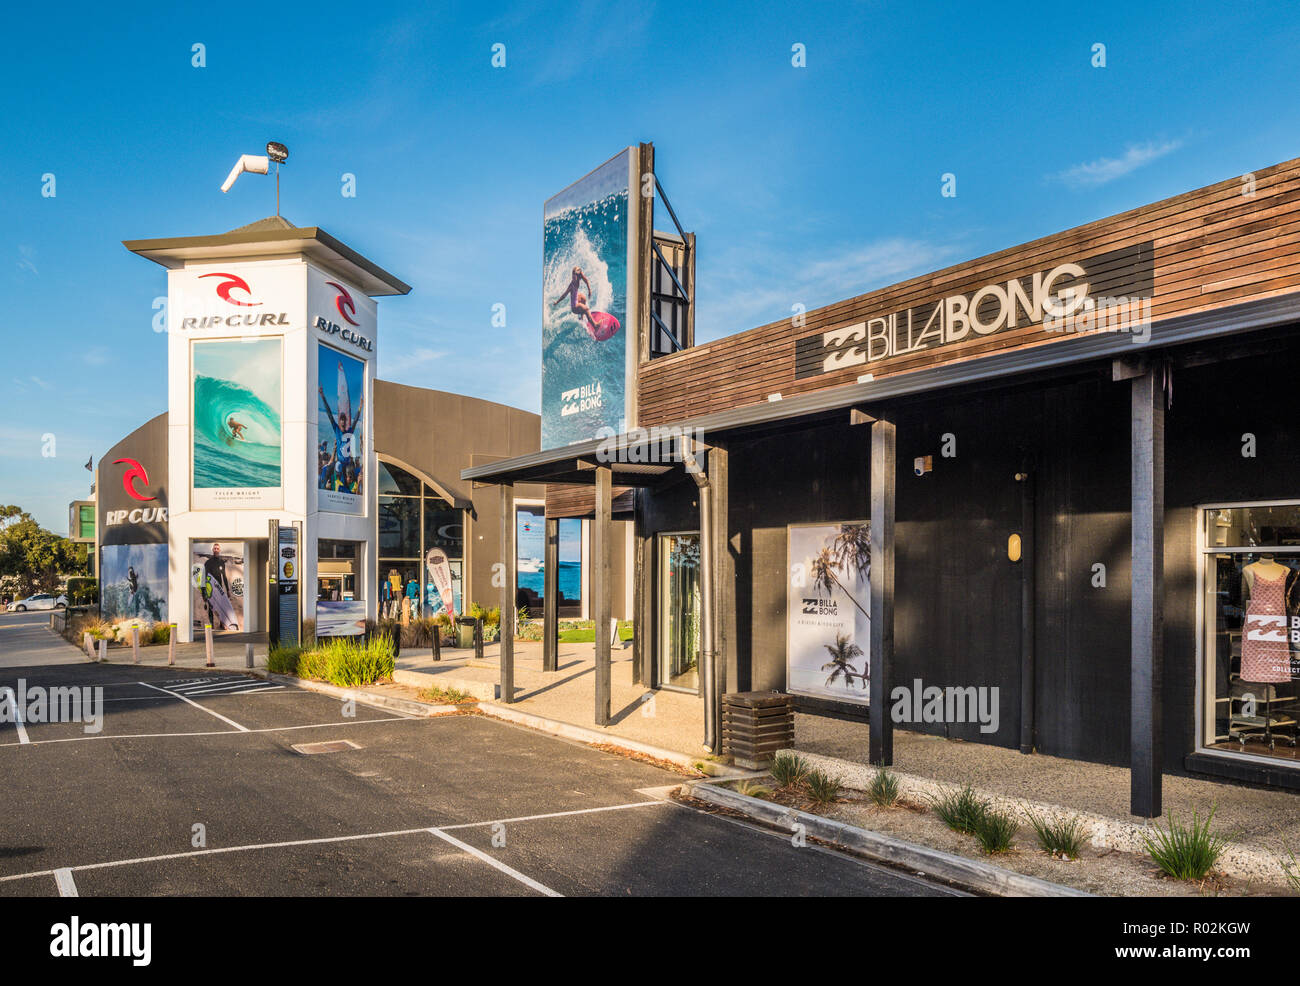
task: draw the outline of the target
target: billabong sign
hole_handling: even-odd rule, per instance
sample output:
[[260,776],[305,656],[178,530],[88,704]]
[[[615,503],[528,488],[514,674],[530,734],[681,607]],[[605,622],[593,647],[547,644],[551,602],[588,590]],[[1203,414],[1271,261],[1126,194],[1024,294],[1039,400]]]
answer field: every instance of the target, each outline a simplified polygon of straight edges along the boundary
[[[795,377],[802,378],[952,346],[978,337],[1038,325],[1050,330],[1133,329],[1136,322],[1149,317],[1150,304],[1141,300],[1153,297],[1153,243],[1146,242],[1076,262],[1056,263],[1025,275],[992,281],[970,292],[950,295],[918,307],[874,316],[795,341]],[[1094,318],[1095,312],[1108,313],[1113,317]]]

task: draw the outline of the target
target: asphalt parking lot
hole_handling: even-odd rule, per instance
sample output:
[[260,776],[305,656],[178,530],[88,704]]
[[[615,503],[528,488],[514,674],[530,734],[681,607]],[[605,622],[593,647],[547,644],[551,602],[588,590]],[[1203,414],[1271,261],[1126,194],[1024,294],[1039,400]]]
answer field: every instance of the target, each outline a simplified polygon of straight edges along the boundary
[[[0,772],[6,793],[0,838],[0,896],[297,895],[827,895],[906,896],[951,895],[954,891],[816,847],[795,848],[788,836],[670,802],[663,794],[681,778],[661,768],[480,716],[408,717],[236,674],[200,674],[83,662],[0,668],[0,688],[40,687],[102,688],[101,731],[88,732],[83,722],[0,723]],[[333,752],[306,754],[294,746],[329,743]]]

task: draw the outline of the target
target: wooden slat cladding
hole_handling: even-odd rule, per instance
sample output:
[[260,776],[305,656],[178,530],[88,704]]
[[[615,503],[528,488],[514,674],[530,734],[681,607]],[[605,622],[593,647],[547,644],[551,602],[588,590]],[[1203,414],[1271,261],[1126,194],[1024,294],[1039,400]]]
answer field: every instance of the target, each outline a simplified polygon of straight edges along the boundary
[[[805,313],[799,326],[785,319],[640,365],[639,424],[648,426],[762,401],[774,392],[789,395],[851,383],[866,372],[878,378],[1015,348],[1052,344],[1066,336],[1033,319],[1015,295],[1034,301],[1034,286],[1063,264],[1080,264],[1092,298],[1140,299],[1142,313],[1153,321],[1300,290],[1300,158],[1254,173],[1254,196],[1244,195],[1245,181],[1238,177]],[[1009,295],[1014,322],[989,334],[955,329],[944,335],[940,311],[924,349],[911,347],[946,298],[972,297],[989,286],[973,314],[986,325],[999,306],[998,297]],[[1056,288],[1069,287],[1075,279],[1061,276]],[[1067,331],[1098,331],[1075,322]],[[891,333],[891,348],[885,348],[885,332]]]
[[[548,484],[546,488],[545,505],[545,516],[550,517],[594,517],[594,487],[589,485]],[[612,491],[612,514],[617,515],[631,513],[633,509],[634,490],[626,487],[614,487]]]

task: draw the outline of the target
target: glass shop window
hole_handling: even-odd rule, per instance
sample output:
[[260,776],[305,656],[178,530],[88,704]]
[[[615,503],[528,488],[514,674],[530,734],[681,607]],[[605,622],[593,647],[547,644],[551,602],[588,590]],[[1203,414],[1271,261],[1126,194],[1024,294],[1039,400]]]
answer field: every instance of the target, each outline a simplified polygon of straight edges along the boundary
[[1203,511],[1202,583],[1205,591],[1204,744],[1210,750],[1254,755],[1299,763],[1300,714],[1300,503],[1218,507]]

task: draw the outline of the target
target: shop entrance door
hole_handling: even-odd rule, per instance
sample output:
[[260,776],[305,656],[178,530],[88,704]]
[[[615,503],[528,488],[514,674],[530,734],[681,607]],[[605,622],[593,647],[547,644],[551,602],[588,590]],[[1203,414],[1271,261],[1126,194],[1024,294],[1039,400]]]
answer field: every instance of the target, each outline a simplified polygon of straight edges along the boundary
[[662,534],[658,535],[658,608],[656,680],[661,687],[692,692],[699,692],[700,618],[700,539],[697,532]]

